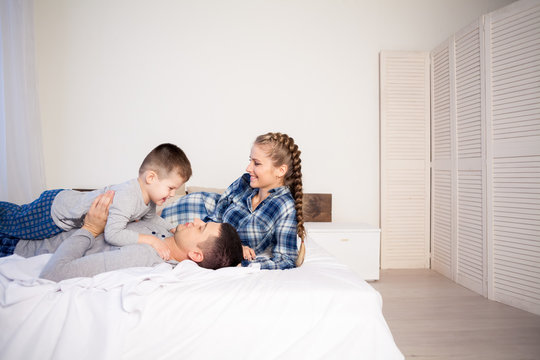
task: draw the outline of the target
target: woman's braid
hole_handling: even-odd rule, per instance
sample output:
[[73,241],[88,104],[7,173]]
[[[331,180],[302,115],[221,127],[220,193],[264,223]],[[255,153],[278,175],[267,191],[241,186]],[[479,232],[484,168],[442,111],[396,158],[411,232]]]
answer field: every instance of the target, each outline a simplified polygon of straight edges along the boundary
[[305,237],[305,233],[303,217],[303,191],[300,152],[297,145],[295,144],[294,139],[287,135],[278,133],[277,135],[279,143],[288,150],[291,161],[289,165],[289,170],[285,177],[285,184],[289,186],[292,195],[295,201],[295,205],[297,221],[297,233],[303,241]]

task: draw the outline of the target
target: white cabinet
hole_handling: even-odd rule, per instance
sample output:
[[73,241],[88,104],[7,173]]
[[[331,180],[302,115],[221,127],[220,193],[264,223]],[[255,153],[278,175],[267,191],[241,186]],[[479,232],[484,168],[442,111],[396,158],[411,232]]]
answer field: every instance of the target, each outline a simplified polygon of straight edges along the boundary
[[312,223],[305,223],[307,235],[307,241],[313,241],[347,266],[365,280],[379,280],[380,255],[380,229],[365,224],[357,223]]

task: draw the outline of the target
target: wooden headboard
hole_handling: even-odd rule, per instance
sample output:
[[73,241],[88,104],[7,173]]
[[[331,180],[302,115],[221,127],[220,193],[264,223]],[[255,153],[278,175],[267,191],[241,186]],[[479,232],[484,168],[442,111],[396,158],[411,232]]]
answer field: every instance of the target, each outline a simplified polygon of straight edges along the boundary
[[303,198],[303,214],[304,222],[332,222],[332,194],[324,194],[308,193],[304,193]]

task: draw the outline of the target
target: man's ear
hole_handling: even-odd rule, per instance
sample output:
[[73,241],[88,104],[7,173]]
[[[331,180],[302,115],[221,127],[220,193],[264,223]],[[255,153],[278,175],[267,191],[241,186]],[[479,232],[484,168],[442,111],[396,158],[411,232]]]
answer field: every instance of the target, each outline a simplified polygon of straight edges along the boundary
[[199,263],[203,261],[204,257],[203,252],[199,249],[195,250],[193,250],[189,251],[187,255],[189,259],[197,263]]

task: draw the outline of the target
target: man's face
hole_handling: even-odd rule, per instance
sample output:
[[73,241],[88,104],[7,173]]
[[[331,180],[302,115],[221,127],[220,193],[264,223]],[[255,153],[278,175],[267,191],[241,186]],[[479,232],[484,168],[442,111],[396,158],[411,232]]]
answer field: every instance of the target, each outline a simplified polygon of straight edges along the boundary
[[196,218],[192,223],[181,224],[177,226],[174,238],[176,243],[179,248],[187,252],[199,249],[199,245],[210,238],[219,236],[220,228],[221,224],[210,222],[206,223]]

